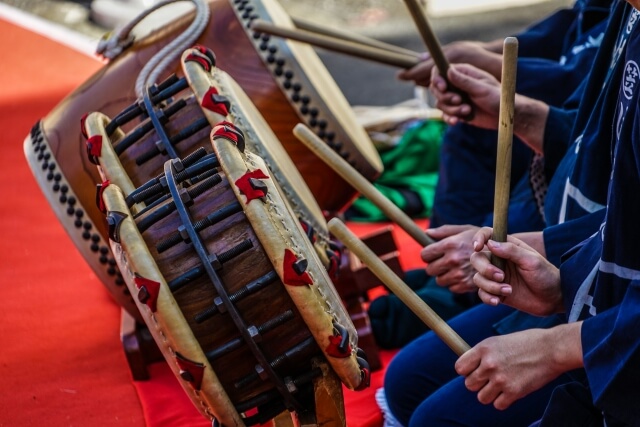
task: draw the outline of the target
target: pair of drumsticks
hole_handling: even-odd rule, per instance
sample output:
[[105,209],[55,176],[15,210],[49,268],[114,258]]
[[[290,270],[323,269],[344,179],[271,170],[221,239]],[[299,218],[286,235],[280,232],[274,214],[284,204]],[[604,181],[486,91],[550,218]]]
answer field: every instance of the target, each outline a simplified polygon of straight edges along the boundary
[[[507,217],[510,188],[516,71],[518,42],[516,38],[508,37],[504,41],[498,135],[493,232],[492,239],[505,242],[507,234]],[[387,266],[337,218],[329,220],[329,230],[366,264],[379,279],[459,356],[471,348],[448,324],[423,301]],[[418,54],[358,36],[323,29],[301,21],[294,22],[303,31],[283,29],[261,21],[255,21],[251,26],[254,30],[300,41],[360,57],[406,68],[416,65],[420,60]],[[422,246],[432,244],[433,240],[411,219],[344,160],[331,149],[305,125],[299,124],[292,130],[295,136],[345,180],[380,209],[392,221],[397,224]],[[416,0],[405,0],[424,41],[440,73],[445,77],[449,65],[421,7]],[[504,260],[492,257],[492,263],[504,270]]]

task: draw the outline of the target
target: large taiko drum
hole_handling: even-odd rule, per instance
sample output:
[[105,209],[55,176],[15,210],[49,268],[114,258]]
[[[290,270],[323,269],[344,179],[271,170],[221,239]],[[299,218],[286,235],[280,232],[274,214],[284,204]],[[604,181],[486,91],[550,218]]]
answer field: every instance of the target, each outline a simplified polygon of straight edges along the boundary
[[[318,381],[336,376],[350,389],[361,389],[369,384],[367,361],[358,356],[357,335],[325,270],[301,225],[275,185],[273,175],[261,158],[243,147],[237,135],[221,125],[212,132],[213,153],[186,168],[177,160],[166,161],[161,179],[164,196],[147,206],[131,205],[122,189],[107,181],[100,189],[99,202],[109,225],[110,244],[127,286],[154,338],[184,389],[203,415],[225,426],[261,424],[285,410],[301,413],[314,409]],[[90,136],[103,132],[103,116],[91,114],[86,125]],[[198,181],[186,179],[185,170],[198,167]],[[107,171],[110,176],[126,175],[125,171]],[[115,163],[100,165],[101,169],[119,167]],[[343,425],[343,421],[334,420],[323,425]]]
[[[211,15],[208,25],[198,41],[216,52],[218,65],[235,80],[258,110],[292,159],[321,209],[334,212],[348,204],[356,192],[324,163],[320,161],[294,137],[291,131],[295,124],[302,122],[309,126],[366,177],[372,180],[382,171],[381,161],[367,135],[357,122],[351,109],[333,80],[311,47],[254,33],[248,29],[249,22],[257,18],[291,27],[291,21],[275,0],[211,0],[208,4]],[[34,126],[24,145],[26,157],[37,181],[62,224],[102,282],[115,281],[121,287],[123,283],[106,243],[106,228],[95,205],[95,185],[101,182],[100,176],[84,155],[85,139],[80,132],[80,120],[88,112],[100,112],[113,118],[139,100],[134,87],[139,73],[153,56],[175,39],[191,23],[192,17],[185,17],[169,23],[130,44],[116,57],[57,106],[44,118]],[[163,80],[174,72],[181,73],[178,59],[162,75]],[[137,119],[121,126],[127,132],[140,123]]]
[[[162,173],[164,164],[169,159],[182,159],[186,168],[212,152],[209,136],[212,128],[224,122],[234,132],[236,123],[244,130],[239,136],[248,147],[262,157],[271,169],[275,183],[285,195],[285,202],[291,204],[292,209],[308,231],[323,262],[329,268],[336,268],[336,255],[328,238],[327,226],[322,212],[306,184],[276,136],[244,92],[230,76],[214,66],[214,53],[202,47],[185,50],[181,58],[181,77],[172,75],[160,84],[149,87],[147,94],[115,116],[113,120],[101,113],[92,113],[100,124],[99,129],[92,134],[86,133],[86,153],[90,161],[102,166],[100,182],[108,180],[122,188],[130,208],[134,205],[143,206],[155,201],[152,191],[158,184],[156,177]],[[139,318],[135,306],[105,245],[98,245],[99,234],[85,228],[86,223],[76,216],[80,209],[74,201],[72,216],[71,205],[65,215],[66,225],[91,266],[114,297],[130,313]],[[76,198],[71,187],[58,190],[68,198]]]

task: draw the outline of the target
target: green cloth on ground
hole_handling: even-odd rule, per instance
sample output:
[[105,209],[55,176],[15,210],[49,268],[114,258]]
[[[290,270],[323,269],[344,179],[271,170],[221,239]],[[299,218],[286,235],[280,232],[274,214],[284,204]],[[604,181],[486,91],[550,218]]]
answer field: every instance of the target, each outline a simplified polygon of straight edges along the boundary
[[[404,133],[396,146],[380,152],[380,156],[385,169],[380,178],[373,183],[377,189],[401,209],[414,218],[426,218],[430,216],[432,209],[435,190],[438,178],[439,158],[442,136],[446,127],[445,123],[439,120],[426,120],[412,123]],[[377,222],[387,220],[386,216],[372,202],[360,195],[348,210],[348,220],[359,221]]]

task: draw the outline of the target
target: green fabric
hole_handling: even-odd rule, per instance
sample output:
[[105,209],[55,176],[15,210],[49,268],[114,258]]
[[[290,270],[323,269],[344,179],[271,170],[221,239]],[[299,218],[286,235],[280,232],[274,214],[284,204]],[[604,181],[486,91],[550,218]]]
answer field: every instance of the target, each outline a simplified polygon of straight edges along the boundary
[[[446,126],[441,120],[428,120],[415,123],[406,130],[397,145],[379,153],[385,170],[380,177],[373,185],[401,209],[407,213],[407,201],[403,194],[407,190],[416,194],[422,204],[422,211],[410,215],[416,218],[425,218],[430,216],[432,209],[435,190],[438,178],[439,156],[442,138]],[[349,219],[355,221],[363,221],[374,222],[387,220],[386,216],[372,203],[361,195],[354,202],[349,211]]]

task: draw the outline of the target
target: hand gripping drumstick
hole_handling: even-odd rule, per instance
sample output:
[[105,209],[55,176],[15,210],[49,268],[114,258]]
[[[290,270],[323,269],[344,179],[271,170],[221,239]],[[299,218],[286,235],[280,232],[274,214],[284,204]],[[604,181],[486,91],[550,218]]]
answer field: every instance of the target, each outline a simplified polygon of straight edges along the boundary
[[439,337],[459,356],[466,352],[470,347],[462,338],[419,297],[387,266],[337,218],[332,218],[328,224],[329,231],[334,235],[352,252],[369,267],[372,272]]
[[429,52],[440,73],[447,82],[447,72],[449,68],[449,64],[443,52],[440,44],[436,36],[431,27],[422,7],[418,2],[418,0],[405,0],[406,5]]
[[[429,52],[440,74],[445,80],[450,91],[459,93],[462,98],[462,102],[467,104],[472,105],[465,93],[461,92],[451,85],[447,77],[447,73],[449,68],[449,62],[444,54],[438,39],[431,27],[422,7],[417,0],[405,0],[406,5]],[[473,118],[473,111],[462,119],[469,121]]]
[[[507,37],[503,45],[503,58],[501,82],[501,98],[500,102],[498,136],[494,208],[493,231],[492,239],[499,242],[507,241],[507,225],[510,189],[512,150],[515,93],[518,47],[518,40],[514,37]],[[505,267],[504,259],[492,256],[491,263],[504,271]]]
[[262,20],[257,19],[251,22],[251,29],[255,31],[310,44],[319,47],[338,52],[388,65],[404,68],[411,68],[419,63],[420,59],[417,53],[410,54],[400,51],[393,51],[351,40],[347,40],[298,29],[294,29],[284,28]]
[[293,134],[302,142],[315,154],[358,191],[373,203],[392,221],[396,223],[412,237],[417,242],[424,247],[435,242],[418,225],[399,208],[385,197],[375,186],[368,181],[307,127],[302,124],[298,124],[294,127]]

